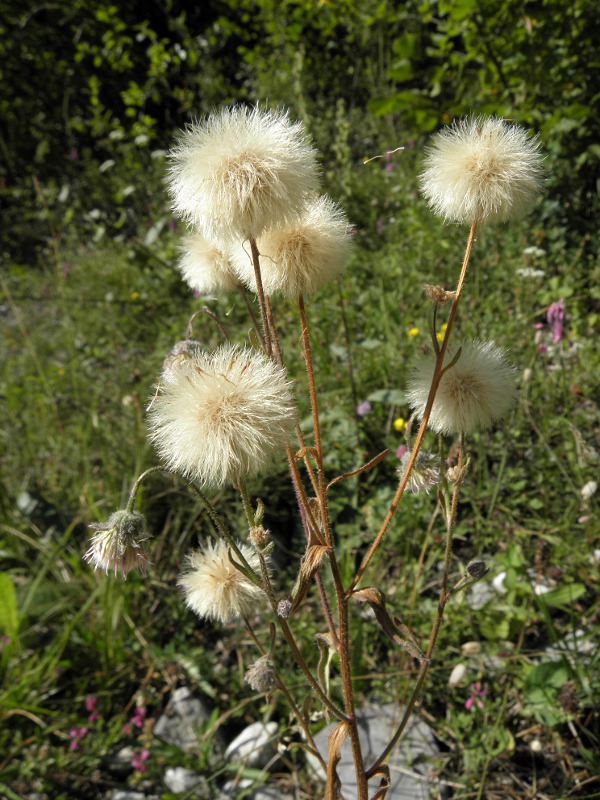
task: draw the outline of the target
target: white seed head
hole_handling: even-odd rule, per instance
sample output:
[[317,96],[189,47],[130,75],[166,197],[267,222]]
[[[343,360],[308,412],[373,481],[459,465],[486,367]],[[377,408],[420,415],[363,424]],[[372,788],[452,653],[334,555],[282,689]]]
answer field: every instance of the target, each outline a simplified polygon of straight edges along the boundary
[[174,211],[200,230],[208,240],[224,244],[258,237],[266,228],[284,224],[297,214],[307,192],[315,190],[318,185],[316,151],[308,142],[301,123],[291,121],[284,111],[269,111],[236,106],[219,112],[188,127],[170,155],[171,163],[168,180]]
[[[260,254],[261,276],[264,291],[267,296],[282,295],[295,300],[299,295],[310,296],[323,284],[336,278],[342,270],[350,254],[351,244],[348,221],[343,211],[328,197],[322,196],[307,202],[304,212],[293,222],[280,228],[271,228],[260,237],[257,243]],[[239,246],[231,250],[234,267],[240,278],[252,291],[256,291],[255,274],[250,254],[246,248]]]
[[436,134],[426,156],[424,169],[420,176],[421,189],[434,212],[450,221],[470,224],[475,221],[505,221],[525,213],[540,190],[543,176],[542,158],[538,137],[530,137],[525,129],[497,118],[482,118],[474,117],[458,121]]
[[[444,373],[440,382],[429,421],[429,427],[438,433],[451,434],[486,429],[505,415],[516,399],[515,370],[508,362],[504,351],[492,342],[463,342],[459,360]],[[424,413],[434,373],[435,359],[432,354],[418,360],[414,367],[407,394],[409,404],[421,418]],[[444,365],[449,364],[456,355],[458,347],[451,345],[445,353]]]
[[192,233],[183,239],[178,265],[187,284],[195,291],[204,294],[234,291],[239,287],[240,282],[232,269],[228,255],[216,245],[211,243],[201,233]]
[[[226,541],[220,540],[216,542],[208,542],[204,547],[189,554],[186,560],[186,567],[178,580],[178,585],[183,589],[187,606],[201,618],[215,621],[225,624],[256,612],[257,604],[262,596],[262,591],[234,566],[230,558],[230,548]],[[240,550],[251,567],[256,570],[260,569],[259,557],[249,545],[237,544]]]
[[244,678],[245,682],[249,684],[252,689],[257,692],[264,692],[269,691],[275,687],[276,683],[276,674],[274,664],[267,654],[259,658],[248,667]]
[[289,383],[283,369],[261,353],[231,345],[224,345],[210,355],[200,351],[191,356],[184,369],[175,372],[171,381],[161,383],[149,410],[150,438],[156,446],[162,460],[170,469],[202,484],[217,488],[263,471],[270,466],[274,455],[286,446],[296,421],[296,414]]

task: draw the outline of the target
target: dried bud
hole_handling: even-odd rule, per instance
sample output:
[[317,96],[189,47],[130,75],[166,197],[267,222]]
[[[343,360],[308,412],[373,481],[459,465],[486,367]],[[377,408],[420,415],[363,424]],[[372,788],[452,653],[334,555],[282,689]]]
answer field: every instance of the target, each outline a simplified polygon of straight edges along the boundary
[[277,615],[283,619],[288,619],[291,613],[292,609],[292,605],[291,601],[286,599],[279,602],[277,608]]
[[490,567],[482,560],[477,559],[469,562],[466,568],[468,575],[472,578],[478,580],[485,576],[489,571]]
[[265,530],[261,524],[260,526],[251,528],[249,534],[249,539],[256,549],[262,551],[270,543],[270,536],[269,531]]
[[424,290],[427,298],[432,302],[438,304],[444,304],[454,299],[456,295],[456,291],[448,291],[437,285],[424,284]]
[[120,572],[125,579],[130,570],[136,568],[144,575],[149,562],[145,550],[144,543],[148,538],[146,518],[140,513],[135,511],[119,510],[112,514],[107,522],[91,524],[89,527],[96,532],[91,540],[89,549],[83,557],[87,562],[93,563],[95,569],[101,568],[108,574],[109,570],[114,570],[115,576]]
[[[422,451],[420,451],[412,468],[406,486],[406,490],[413,493],[418,493],[423,490],[427,492],[439,482],[440,475],[439,464],[439,460],[436,455]],[[402,457],[401,461],[401,465],[398,471],[401,477],[405,474],[407,468],[412,455],[411,451],[407,451]]]
[[450,483],[456,483],[460,481],[464,478],[465,469],[456,465],[449,468],[446,473],[447,479]]
[[274,665],[268,656],[263,656],[249,666],[246,672],[244,680],[255,692],[263,692],[272,690],[276,684],[276,675]]

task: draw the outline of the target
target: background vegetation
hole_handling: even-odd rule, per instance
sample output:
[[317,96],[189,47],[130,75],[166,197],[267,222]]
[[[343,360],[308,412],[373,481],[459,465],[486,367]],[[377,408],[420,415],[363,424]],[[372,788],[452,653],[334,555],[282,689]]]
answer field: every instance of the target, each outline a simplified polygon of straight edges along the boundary
[[[206,519],[180,484],[157,476],[147,484],[142,501],[155,533],[152,574],[123,583],[93,573],[81,562],[89,525],[123,504],[133,478],[154,460],[144,432],[144,408],[166,351],[183,335],[190,314],[206,305],[242,340],[248,327],[241,301],[190,296],[175,267],[179,235],[162,189],[166,151],[184,122],[230,102],[283,104],[306,123],[323,155],[323,187],[344,205],[356,228],[354,257],[344,278],[310,304],[332,471],[350,469],[387,446],[392,451],[380,469],[335,494],[333,510],[349,573],[393,492],[400,435],[392,421],[407,414],[402,392],[411,358],[428,341],[423,282],[453,284],[466,234],[433,219],[418,194],[415,178],[428,133],[468,112],[501,114],[539,131],[547,157],[547,194],[531,217],[514,226],[485,230],[479,235],[459,327],[464,335],[495,339],[510,350],[521,376],[520,403],[503,429],[477,437],[456,536],[456,574],[472,557],[493,556],[493,576],[505,572],[502,595],[492,590],[452,604],[420,711],[435,729],[444,752],[441,774],[456,797],[598,798],[599,584],[597,496],[581,489],[598,478],[600,446],[598,323],[600,308],[598,241],[599,86],[594,81],[600,23],[600,6],[585,1],[409,1],[225,0],[197,4],[81,1],[34,4],[5,0],[0,11],[1,348],[0,574],[0,792],[9,797],[98,798],[117,783],[105,759],[125,744],[151,749],[144,767],[118,780],[159,791],[165,765],[183,764],[204,772],[216,787],[229,767],[209,752],[213,733],[232,734],[250,720],[276,718],[286,734],[287,716],[277,698],[253,699],[241,679],[252,648],[236,630],[200,626],[183,607],[174,585],[182,554],[204,534]],[[442,527],[432,523],[434,498],[409,498],[377,565],[378,582],[389,587],[394,606],[425,636],[433,612]],[[353,622],[359,696],[402,701],[413,665],[376,636],[368,620]],[[191,758],[151,738],[152,726],[177,683],[192,684],[214,709],[202,752]],[[267,524],[281,540],[282,565],[302,552],[283,473],[251,488],[268,500]],[[285,303],[277,309],[290,359],[299,365],[297,315]],[[299,796],[313,797],[299,750],[290,750],[284,772],[297,775]],[[561,298],[566,302],[565,336],[554,342],[546,309]],[[219,330],[200,317],[194,331],[205,343],[216,345]],[[123,732],[137,702],[148,710],[143,726]],[[228,493],[217,499],[234,526],[242,516]],[[448,689],[449,672],[459,662],[468,668],[460,684]],[[363,166],[363,159],[401,146],[406,150]],[[96,697],[97,719],[89,724],[88,697]],[[487,693],[466,709],[476,683]],[[354,407],[366,399],[372,411],[359,418]],[[90,730],[80,741],[71,731],[85,726]],[[302,631],[308,646],[315,630]]]

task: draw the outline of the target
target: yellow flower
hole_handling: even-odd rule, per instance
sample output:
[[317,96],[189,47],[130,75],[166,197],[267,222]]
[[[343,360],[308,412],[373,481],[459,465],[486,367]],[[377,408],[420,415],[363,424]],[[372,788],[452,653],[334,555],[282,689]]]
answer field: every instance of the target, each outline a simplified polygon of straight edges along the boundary
[[399,432],[403,431],[406,426],[406,422],[405,421],[402,417],[397,417],[394,421],[393,425],[395,430]]
[[406,334],[410,337],[414,337],[418,335],[419,334],[419,330],[418,328],[413,326],[414,327],[409,328]]
[[437,341],[441,343],[444,339],[445,333],[447,328],[447,324],[445,323],[440,326],[440,330],[437,332],[436,337]]
[[134,301],[138,299],[140,295],[141,294],[137,291],[133,291],[130,295],[130,299]]

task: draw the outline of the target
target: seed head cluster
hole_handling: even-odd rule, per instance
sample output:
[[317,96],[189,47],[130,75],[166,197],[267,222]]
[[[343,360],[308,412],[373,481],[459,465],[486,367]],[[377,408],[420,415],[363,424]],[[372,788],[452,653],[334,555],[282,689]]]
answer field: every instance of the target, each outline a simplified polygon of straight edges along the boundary
[[421,190],[435,212],[449,221],[470,224],[474,222],[503,221],[518,217],[527,211],[540,189],[543,175],[542,159],[538,137],[530,138],[526,130],[501,119],[472,117],[457,122],[438,133],[433,139],[425,161],[425,167],[420,177]]
[[[503,350],[490,341],[484,342],[473,341],[462,344],[457,362],[442,375],[429,421],[429,427],[438,433],[445,434],[467,433],[488,428],[496,421],[503,417],[516,400],[515,369],[510,365]],[[435,360],[431,355],[418,360],[414,367],[412,376],[409,382],[407,395],[409,403],[419,416],[424,415],[435,367]],[[450,364],[457,354],[458,347],[450,346],[445,354],[444,365]]]
[[269,467],[274,455],[287,445],[296,417],[290,384],[283,369],[261,353],[231,345],[223,345],[213,353],[196,352],[186,354],[183,368],[171,370],[170,381],[161,384],[148,413],[151,437],[163,462],[172,470],[209,487],[218,488],[258,473]]
[[[215,542],[209,542],[201,549],[194,551],[187,557],[186,566],[178,581],[178,585],[183,589],[187,606],[201,618],[226,624],[242,617],[256,613],[258,601],[262,598],[262,590],[233,565],[230,555],[230,547],[226,541],[219,540]],[[260,568],[259,557],[251,546],[239,543],[238,547],[251,568],[257,572]]]
[[221,111],[189,126],[172,152],[168,181],[174,211],[201,232],[209,241],[225,245],[258,237],[268,228],[285,224],[295,217],[308,192],[316,190],[318,183],[316,152],[306,138],[301,123],[291,121],[284,111],[268,111],[237,106]]
[[[351,245],[348,221],[343,211],[329,197],[321,196],[308,202],[302,214],[293,222],[285,226],[268,230],[259,238],[257,243],[260,254],[261,277],[264,291],[267,296],[280,295],[296,300],[299,295],[312,295],[323,284],[336,278],[343,268],[349,256]],[[255,274],[251,259],[245,248],[239,247],[232,251],[234,268],[245,284],[256,292]]]

